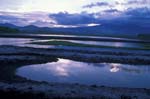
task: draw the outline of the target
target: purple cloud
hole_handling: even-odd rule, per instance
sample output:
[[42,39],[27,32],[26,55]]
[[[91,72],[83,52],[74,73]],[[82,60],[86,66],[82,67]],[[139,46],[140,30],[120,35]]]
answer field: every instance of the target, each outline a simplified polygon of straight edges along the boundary
[[[150,9],[148,8],[136,8],[134,9],[127,9],[126,11],[122,12],[121,12],[116,9],[111,9],[102,11],[104,12],[90,13],[85,12],[79,13],[73,13],[73,14],[66,12],[54,13],[50,13],[50,14],[38,12],[32,13],[13,13],[7,12],[9,13],[0,12],[0,23],[9,23],[14,24],[20,26],[30,25],[34,25],[42,27],[46,27],[63,26],[69,27],[70,26],[77,26],[81,27],[90,25],[96,25],[101,24],[102,27],[105,23],[113,24],[117,24],[117,26],[121,25],[126,24],[131,27],[137,25],[143,27],[150,27],[149,25],[150,23]],[[118,16],[116,16],[115,12],[117,12]],[[111,15],[111,17],[108,21],[107,17],[109,18]],[[113,17],[113,15],[115,16],[117,17]]]
[[[104,15],[100,13],[102,12],[93,13],[92,14],[86,13],[78,13],[72,14],[65,12],[67,13],[60,12],[62,13],[50,14],[49,17],[56,21],[57,24],[62,25],[71,25],[88,24],[93,23],[97,24],[101,24],[101,26],[102,26],[107,23],[113,26],[113,24],[118,24],[115,26],[120,26],[124,27],[124,24],[126,28],[130,27],[134,27],[138,25],[138,26],[143,27],[149,27],[150,21],[150,9],[146,8],[137,8],[135,9],[127,9],[127,10],[123,12],[119,11],[116,9],[104,10],[103,12],[105,12],[105,18]],[[116,11],[119,15],[115,17],[113,17],[113,16]],[[111,18],[109,18],[110,16],[111,15]],[[111,12],[112,14],[110,14]],[[108,16],[108,20],[107,18]]]
[[20,13],[4,12],[0,12],[0,23],[9,23],[19,26],[34,25],[41,27],[48,27],[52,24],[54,24],[54,21],[50,19],[47,13],[38,12],[30,13]]
[[51,14],[48,16],[57,22],[57,24],[66,25],[75,25],[84,24],[97,23],[97,20],[94,16],[94,14],[90,14],[85,12],[79,13],[69,14],[71,13],[65,12],[59,12],[61,13]]
[[136,5],[133,7],[135,8],[135,6],[143,6],[142,5],[146,6],[150,4],[150,0],[127,0],[127,2],[121,3],[117,1],[114,3],[117,5],[126,5],[124,6],[131,5]]
[[125,11],[125,14],[131,17],[136,18],[150,18],[150,9],[145,7],[143,8],[138,8],[134,9],[133,8],[131,9],[127,9],[129,10]]
[[109,10],[104,10],[105,13],[113,13],[118,12],[119,14],[120,11],[116,9],[107,9]]
[[83,8],[92,8],[98,6],[109,6],[109,3],[105,2],[95,2],[97,3],[93,3],[83,6]]

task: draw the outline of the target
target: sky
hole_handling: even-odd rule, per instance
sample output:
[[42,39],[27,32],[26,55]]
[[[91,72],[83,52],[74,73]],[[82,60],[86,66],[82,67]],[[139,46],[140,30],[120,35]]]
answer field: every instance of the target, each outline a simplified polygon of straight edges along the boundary
[[111,20],[109,21],[118,20],[126,20],[127,22],[131,22],[136,24],[140,24],[143,26],[148,26],[150,23],[150,0],[0,0],[0,23],[10,23],[18,26],[35,25],[41,27],[87,27],[92,26],[103,25],[103,22],[106,21]]

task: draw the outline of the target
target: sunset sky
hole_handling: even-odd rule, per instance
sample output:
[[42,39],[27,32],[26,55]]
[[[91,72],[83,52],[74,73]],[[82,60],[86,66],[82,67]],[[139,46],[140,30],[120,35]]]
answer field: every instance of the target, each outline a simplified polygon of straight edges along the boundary
[[[103,20],[107,20],[120,19],[129,19],[129,22],[131,18],[132,18],[139,22],[139,24],[143,24],[145,25],[150,24],[150,0],[0,0],[0,23],[11,23],[20,26],[30,25],[34,25],[42,27],[71,27],[90,26],[101,25],[101,21]],[[143,20],[144,21],[139,21],[139,20]]]

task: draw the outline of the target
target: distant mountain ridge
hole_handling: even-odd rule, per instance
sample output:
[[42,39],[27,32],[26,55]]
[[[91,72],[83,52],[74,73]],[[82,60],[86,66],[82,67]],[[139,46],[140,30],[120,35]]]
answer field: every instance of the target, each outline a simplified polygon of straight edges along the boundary
[[150,34],[150,27],[142,27],[138,25],[134,24],[114,22],[106,22],[101,25],[90,27],[85,27],[69,28],[56,28],[42,27],[38,27],[33,25],[29,25],[27,26],[21,27],[11,24],[7,23],[3,24],[0,24],[0,26],[3,26],[17,29],[21,32],[26,33],[48,33],[46,34],[50,33],[53,34],[51,33],[58,34],[76,34],[81,35],[79,34],[86,35],[117,35],[115,36],[120,35],[125,35],[136,36],[136,35],[144,33],[145,34]]

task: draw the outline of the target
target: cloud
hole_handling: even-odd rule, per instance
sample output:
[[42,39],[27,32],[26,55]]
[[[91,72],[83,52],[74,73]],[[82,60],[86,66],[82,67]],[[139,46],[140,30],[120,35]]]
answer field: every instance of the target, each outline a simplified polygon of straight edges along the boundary
[[117,0],[119,1],[116,0],[115,3],[117,5],[121,4],[122,5],[131,5],[135,4],[136,5],[140,4],[144,4],[147,5],[145,4],[150,3],[150,1],[148,0],[126,0],[125,2],[125,0],[121,2],[122,1]]
[[128,9],[125,13],[126,15],[130,15],[130,16],[135,18],[136,17],[141,18],[145,18],[149,17],[150,19],[150,9],[145,7],[144,8],[140,8],[132,9]]
[[6,12],[8,13],[4,12],[6,13],[3,12],[0,12],[0,23],[12,23],[13,24],[22,26],[22,25],[27,23],[27,19],[22,18],[17,16],[16,13],[12,13]]
[[69,14],[71,13],[65,12],[59,12],[61,13],[51,14],[48,16],[57,22],[57,24],[66,25],[75,25],[84,24],[97,23],[97,20],[94,16],[94,14],[90,14],[85,12],[79,13]]
[[[113,29],[113,32],[130,32],[128,33],[135,32],[147,32],[149,30],[150,26],[150,9],[145,7],[143,8],[137,8],[131,9],[131,8],[126,10],[122,12],[123,11],[119,11],[116,9],[110,9],[95,13],[86,13],[88,12],[81,13],[77,13],[71,14],[67,12],[63,12],[52,14],[49,15],[49,17],[56,21],[56,24],[60,26],[75,26],[79,27],[86,26],[92,26],[94,24],[95,26],[99,25],[100,27],[104,27],[105,30],[107,30],[106,32]],[[87,25],[88,24],[90,25]]]
[[[116,9],[120,11],[124,11],[130,8],[136,8],[134,9],[139,8],[146,7],[150,8],[150,0],[109,0],[111,1],[107,0],[102,0],[99,2],[95,2],[93,1],[92,3],[82,6],[83,9],[87,11],[87,12],[91,11],[89,12],[103,11],[103,10]],[[84,9],[85,8],[91,8],[89,9]]]
[[119,10],[115,9],[107,9],[109,10],[104,10],[105,13],[110,13],[121,12]]
[[49,18],[48,13],[39,12],[29,13],[20,13],[14,12],[16,13],[10,12],[0,12],[0,23],[9,23],[19,26],[34,25],[41,27],[49,27],[50,25],[56,23],[51,19]]
[[[147,28],[150,28],[150,9],[146,7],[142,7],[144,8],[131,8],[124,11],[119,11],[116,9],[111,9],[105,10],[95,13],[90,13],[86,12],[76,13],[63,12],[55,13],[45,13],[41,12],[27,13],[20,13],[4,12],[0,12],[0,23],[11,23],[20,26],[31,25],[35,25],[41,27],[62,27],[66,28],[71,27],[85,27],[96,26],[100,25],[102,27],[106,25],[106,26],[110,26],[109,30],[112,27],[114,27],[118,29],[124,27],[124,28],[128,28],[128,30],[132,30],[131,26],[132,27],[134,27],[133,29],[137,28],[135,27],[141,27],[145,28],[142,30],[147,30]],[[138,28],[140,29],[142,28]]]
[[129,1],[125,4],[138,4],[140,2],[136,0],[131,0],[133,1]]
[[102,20],[101,23],[102,25],[100,26],[105,27],[105,30],[111,31],[112,29],[112,32],[117,32],[115,33],[120,32],[129,34],[136,33],[150,33],[150,29],[149,31],[150,25],[149,26],[150,22],[150,9],[146,8],[134,8],[136,9],[131,8],[133,9],[128,9],[124,12],[122,12],[120,16],[112,19],[110,20]]
[[99,6],[100,7],[105,6],[109,6],[109,3],[107,2],[95,2],[97,3],[93,3],[83,6],[83,8],[91,8]]
[[125,4],[145,4],[150,3],[150,0],[127,0],[129,1]]
[[[0,10],[3,11],[9,11],[7,10],[12,11],[13,10],[14,11],[18,11],[16,10],[20,9],[20,6],[21,8],[24,3],[24,0],[0,0]],[[27,2],[28,0],[25,1]]]
[[125,13],[126,17],[127,15],[128,21],[128,22],[132,22],[134,25],[138,25],[142,27],[146,27],[150,28],[150,24],[149,26],[150,22],[150,9],[146,8],[139,8],[135,9],[128,9]]
[[88,27],[95,26],[99,25],[96,18],[92,15],[94,14],[89,14],[85,12],[79,13],[77,13],[71,14],[67,12],[63,12],[52,14],[41,12],[25,13],[20,13],[14,12],[16,13],[10,12],[0,12],[0,23],[9,23],[19,26],[33,25],[41,27],[62,27],[66,28],[73,27],[73,28],[78,27]]

